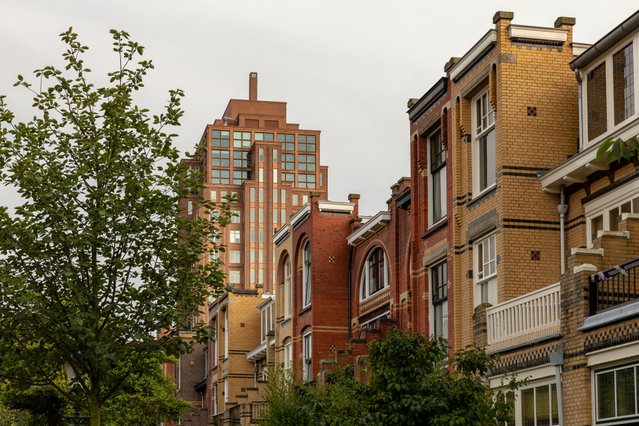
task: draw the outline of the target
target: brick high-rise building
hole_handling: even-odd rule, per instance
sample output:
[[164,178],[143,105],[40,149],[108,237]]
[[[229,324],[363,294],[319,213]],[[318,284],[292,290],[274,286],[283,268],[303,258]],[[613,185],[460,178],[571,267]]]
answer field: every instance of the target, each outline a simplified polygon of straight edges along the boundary
[[320,131],[300,129],[298,124],[287,123],[286,102],[261,101],[257,99],[258,73],[249,73],[249,100],[231,99],[221,118],[206,126],[201,142],[207,153],[204,159],[204,172],[206,181],[204,197],[218,202],[228,195],[235,195],[238,199],[233,204],[234,219],[232,224],[226,227],[223,243],[226,247],[226,252],[221,254],[229,284],[236,288],[247,289],[263,288],[266,292],[272,289],[273,271],[271,235],[306,201],[309,191],[318,191],[326,199],[328,170],[319,164],[320,142]]
[[[236,289],[242,298],[224,296],[213,303],[209,319],[209,307],[202,307],[200,320],[213,326],[217,335],[223,337],[223,342],[211,342],[208,348],[199,347],[192,353],[181,358],[176,368],[176,378],[182,397],[201,407],[201,411],[186,414],[193,424],[207,424],[209,415],[224,412],[226,406],[244,398],[243,390],[255,387],[254,360],[248,360],[246,355],[253,348],[260,345],[259,333],[228,332],[224,324],[234,320],[233,306],[242,306],[235,319],[240,318],[234,326],[259,329],[260,314],[256,308],[262,300],[262,294],[273,294],[274,270],[272,236],[307,200],[310,191],[318,193],[320,198],[326,199],[328,183],[328,168],[320,165],[320,131],[303,129],[287,121],[286,102],[257,100],[258,78],[256,72],[249,74],[249,99],[230,99],[222,116],[206,126],[199,144],[198,160],[188,159],[203,172],[204,186],[203,198],[221,203],[226,196],[233,196],[232,209],[234,216],[231,223],[224,229],[221,241],[226,251],[211,256],[219,256],[226,276],[226,283]],[[190,211],[193,215],[205,213]],[[255,341],[246,341],[250,335]]]

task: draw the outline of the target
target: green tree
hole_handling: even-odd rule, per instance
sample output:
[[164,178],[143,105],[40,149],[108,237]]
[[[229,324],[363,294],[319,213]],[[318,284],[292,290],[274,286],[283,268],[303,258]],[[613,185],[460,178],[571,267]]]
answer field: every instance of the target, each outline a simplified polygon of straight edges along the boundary
[[597,159],[608,164],[612,161],[624,159],[630,161],[637,161],[639,158],[639,136],[635,136],[626,140],[619,138],[605,140],[600,146],[597,151]]
[[[208,294],[222,291],[223,274],[217,262],[204,262],[205,252],[220,249],[215,242],[230,215],[228,203],[217,206],[199,198],[193,208],[200,213],[195,221],[184,217],[177,201],[193,194],[201,194],[201,175],[179,161],[179,153],[172,143],[176,136],[168,130],[180,124],[182,90],[171,90],[164,111],[155,115],[133,103],[153,62],[142,58],[144,49],[124,31],[111,31],[117,67],[104,87],[89,82],[91,72],[82,58],[88,49],[71,29],[63,33],[65,69],[48,66],[34,72],[38,84],[34,86],[20,75],[15,85],[33,93],[34,118],[19,122],[8,107],[4,96],[0,98],[0,184],[16,187],[24,202],[11,214],[6,207],[0,207],[0,379],[6,383],[53,386],[63,397],[83,403],[89,410],[92,425],[100,425],[101,409],[122,387],[130,376],[154,372],[146,360],[183,353],[190,348],[178,337],[178,331],[188,326]],[[205,340],[208,329],[200,325],[198,335]],[[73,393],[61,384],[72,378]]]
[[512,393],[519,384],[515,379],[507,383],[504,390],[495,394],[488,385],[484,377],[495,362],[495,358],[476,348],[460,351],[447,363],[447,343],[443,340],[429,340],[420,335],[395,329],[382,340],[371,343],[369,347],[369,384],[359,383],[354,377],[350,368],[339,369],[329,377],[328,383],[308,385],[278,380],[269,383],[267,425],[297,424],[302,425],[337,425],[348,426],[371,425],[443,425],[493,425],[502,424],[512,416]]

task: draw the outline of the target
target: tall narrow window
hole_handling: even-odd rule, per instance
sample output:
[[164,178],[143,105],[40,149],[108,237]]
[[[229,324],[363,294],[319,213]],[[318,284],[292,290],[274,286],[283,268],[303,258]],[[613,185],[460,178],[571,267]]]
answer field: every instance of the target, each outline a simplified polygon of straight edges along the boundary
[[284,315],[286,319],[292,315],[292,281],[291,264],[290,257],[287,257],[284,263]]
[[310,241],[305,241],[302,251],[303,269],[303,275],[302,279],[303,283],[302,293],[303,301],[303,307],[309,306],[311,302],[312,282],[311,255]]
[[588,140],[591,140],[602,134],[607,130],[606,83],[606,68],[604,62],[587,74],[587,92],[588,124],[587,128],[588,134]]
[[228,342],[229,328],[228,330],[229,324],[228,315],[229,313],[227,309],[225,312],[224,310],[224,330],[223,328],[224,336],[224,358],[228,358],[229,351]]
[[447,270],[447,262],[445,261],[432,267],[430,276],[431,280],[433,315],[433,333],[434,337],[448,339],[448,303]]
[[474,244],[473,249],[475,260],[475,274],[474,278],[475,284],[475,306],[484,303],[489,303],[495,305],[497,302],[497,297],[496,242],[496,236],[493,234],[481,240]]
[[613,80],[614,110],[615,126],[635,114],[634,113],[635,107],[634,93],[633,50],[633,43],[630,43],[613,55]]
[[303,380],[307,382],[312,381],[313,377],[312,370],[312,333],[309,331],[303,334]]
[[494,126],[495,122],[495,114],[489,101],[488,92],[486,91],[474,99],[473,106],[474,110],[473,161],[473,188],[474,196],[493,186],[496,181],[496,157],[495,134]]
[[431,178],[429,184],[431,217],[432,223],[436,223],[447,215],[447,194],[446,187],[447,183],[446,170],[446,152],[444,148],[441,136],[441,132],[439,129],[428,137],[430,160],[430,174]]
[[289,371],[292,367],[293,358],[292,353],[292,341],[290,337],[284,340],[284,357],[283,368]]

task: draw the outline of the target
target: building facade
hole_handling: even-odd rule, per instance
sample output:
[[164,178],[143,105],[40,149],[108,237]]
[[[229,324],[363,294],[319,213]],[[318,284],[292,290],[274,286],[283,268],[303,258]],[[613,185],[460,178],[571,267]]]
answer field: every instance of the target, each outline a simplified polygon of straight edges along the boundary
[[[205,127],[196,157],[186,160],[202,172],[204,183],[203,197],[217,203],[230,199],[233,218],[216,243],[223,245],[225,250],[211,255],[209,261],[219,261],[226,278],[225,284],[235,291],[202,307],[198,322],[210,325],[218,337],[205,348],[181,357],[176,368],[182,375],[179,384],[181,395],[196,406],[208,411],[208,417],[198,410],[185,416],[194,424],[208,424],[215,412],[215,421],[229,415],[227,408],[256,395],[257,377],[264,368],[252,351],[263,343],[260,319],[263,297],[274,296],[275,268],[272,236],[308,199],[309,192],[315,192],[320,199],[326,199],[328,184],[328,168],[320,165],[320,131],[305,129],[287,121],[287,103],[259,100],[257,95],[258,81],[257,73],[249,73],[249,99],[231,99],[221,117]],[[192,215],[205,215],[204,211],[192,211],[193,205],[186,200],[185,210]],[[222,335],[224,351],[219,350]]]

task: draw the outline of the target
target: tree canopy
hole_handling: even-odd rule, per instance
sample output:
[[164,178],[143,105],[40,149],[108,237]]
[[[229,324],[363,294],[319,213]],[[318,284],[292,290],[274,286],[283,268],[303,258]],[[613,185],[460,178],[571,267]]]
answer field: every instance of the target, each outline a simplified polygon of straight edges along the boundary
[[520,383],[513,379],[503,385],[503,389],[495,393],[489,386],[484,377],[495,364],[495,358],[476,348],[459,351],[449,363],[447,356],[447,343],[443,340],[429,340],[415,333],[394,329],[382,340],[369,344],[367,373],[369,377],[368,383],[356,381],[351,367],[343,367],[330,374],[326,384],[301,384],[291,380],[288,374],[276,373],[269,380],[267,425],[395,425],[399,426],[420,425],[490,425],[503,424],[512,416],[512,394]]
[[[157,115],[135,104],[134,98],[143,87],[144,76],[154,67],[152,61],[143,59],[144,48],[125,32],[112,30],[115,70],[108,73],[109,84],[99,87],[90,81],[91,72],[83,58],[88,49],[71,29],[62,33],[64,69],[47,66],[34,72],[37,85],[20,75],[14,84],[32,93],[34,116],[26,121],[19,121],[6,103],[6,98],[0,95],[0,184],[16,188],[24,202],[12,212],[0,206],[0,379],[7,383],[51,386],[66,398],[80,400],[90,407],[91,425],[100,424],[100,409],[123,385],[129,376],[149,371],[148,359],[183,353],[189,349],[179,334],[192,320],[208,294],[221,292],[224,276],[217,262],[204,262],[204,254],[219,249],[216,242],[231,213],[227,202],[217,206],[201,198],[193,198],[196,218],[186,218],[178,200],[201,193],[202,175],[179,161],[179,152],[173,144],[176,135],[169,130],[177,126],[183,114],[180,104],[184,92],[170,89],[166,106]],[[206,338],[206,327],[198,326],[199,336]],[[66,387],[67,380],[72,380],[73,393]]]

